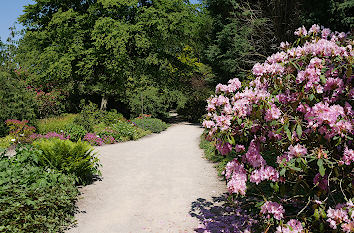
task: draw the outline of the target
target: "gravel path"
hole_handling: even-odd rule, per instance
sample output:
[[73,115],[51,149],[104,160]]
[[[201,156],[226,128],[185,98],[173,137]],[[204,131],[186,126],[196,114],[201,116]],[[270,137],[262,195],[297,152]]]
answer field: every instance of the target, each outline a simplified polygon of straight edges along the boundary
[[203,153],[199,146],[199,138],[202,132],[202,128],[186,123],[180,123],[170,127],[167,131],[161,133],[148,136],[137,141],[131,141],[98,148],[103,166],[102,171],[103,179],[81,189],[83,193],[78,202],[79,212],[76,216],[78,222],[77,226],[69,230],[70,233],[80,232],[85,233],[108,233],[112,232],[123,233],[132,232],[136,233],[145,232],[192,232],[198,225],[198,221],[189,215],[192,203],[199,198],[210,200],[212,196],[221,195],[225,190],[225,185],[217,177],[216,171],[212,164],[203,158]]

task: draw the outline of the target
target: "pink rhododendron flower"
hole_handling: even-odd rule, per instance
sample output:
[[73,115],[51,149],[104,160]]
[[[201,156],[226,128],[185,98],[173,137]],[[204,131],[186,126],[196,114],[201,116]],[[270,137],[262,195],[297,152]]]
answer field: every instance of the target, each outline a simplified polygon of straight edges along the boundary
[[313,24],[309,30],[309,34],[313,33],[316,34],[320,32],[320,26],[316,24],[314,24],[314,26]]
[[245,146],[243,145],[236,145],[235,147],[235,151],[239,153],[240,152],[244,151],[245,150]]
[[215,123],[214,122],[209,120],[210,121],[204,120],[202,126],[205,128],[209,129],[215,126]]
[[229,92],[233,92],[239,89],[240,87],[241,89],[241,83],[238,78],[235,78],[228,81],[229,84],[228,87]]
[[331,34],[331,30],[328,28],[324,28],[322,31],[322,39],[327,39],[327,37]]
[[290,219],[286,224],[282,226],[279,226],[275,229],[277,230],[276,233],[300,233],[304,232],[304,230],[302,226],[301,222],[295,219]]
[[254,75],[258,76],[262,76],[265,72],[266,71],[264,67],[264,66],[259,63],[256,63],[253,67],[252,71]]
[[243,160],[244,162],[248,162],[251,165],[256,168],[256,167],[265,166],[266,164],[266,162],[262,156],[261,157],[260,151],[259,144],[254,141],[256,140],[252,140],[249,146],[247,153],[243,156]]
[[225,174],[226,179],[228,179],[228,181],[227,186],[230,193],[238,193],[242,195],[245,195],[246,190],[247,176],[246,170],[244,169],[244,165],[239,163],[236,159],[234,159],[226,165]]
[[306,147],[303,146],[299,144],[298,144],[294,146],[290,145],[288,149],[289,149],[289,150],[288,154],[293,157],[299,157],[303,156],[307,154],[307,150]]
[[216,149],[221,153],[219,154],[226,155],[232,151],[232,145],[230,143],[226,142],[225,143],[220,140],[216,145]]
[[273,214],[274,218],[278,220],[280,220],[283,218],[283,214],[285,213],[283,206],[278,203],[269,201],[267,201],[262,205],[260,213],[261,212],[263,214],[267,214],[267,218],[270,218],[270,215],[268,214]]
[[267,167],[262,167],[253,171],[250,177],[250,181],[257,184],[258,185],[261,181],[268,180],[275,182],[277,182],[279,179],[279,174],[277,170],[270,166],[265,166]]
[[279,119],[281,115],[281,113],[280,109],[279,109],[273,104],[269,110],[268,108],[266,112],[265,119],[266,121],[270,121],[275,119]]
[[343,163],[347,165],[350,165],[353,161],[354,163],[354,151],[352,149],[348,149],[348,147],[345,147],[344,154],[344,156],[342,158]]
[[327,211],[327,221],[332,229],[337,229],[337,226],[340,225],[343,231],[349,233],[354,231],[354,210],[352,201],[351,200],[346,203],[337,205],[335,209],[329,208]]
[[219,116],[215,115],[214,117],[215,123],[216,121],[216,126],[220,128],[220,130],[224,131],[228,130],[231,124],[231,121],[232,117],[228,115],[223,115]]
[[306,36],[307,35],[307,31],[305,27],[303,26],[299,28],[294,32],[294,35],[296,35],[300,37],[302,36]]

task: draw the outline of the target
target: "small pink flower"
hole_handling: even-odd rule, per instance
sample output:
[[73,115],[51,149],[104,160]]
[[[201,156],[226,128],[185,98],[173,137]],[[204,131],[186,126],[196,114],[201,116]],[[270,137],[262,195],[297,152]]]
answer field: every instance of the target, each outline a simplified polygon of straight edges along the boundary
[[280,220],[283,218],[283,214],[285,213],[283,206],[278,203],[269,201],[267,201],[262,205],[261,209],[261,213],[264,214],[268,214],[267,217],[268,218],[270,218],[269,214],[273,214],[274,218],[278,220]]
[[236,145],[235,147],[235,151],[238,153],[244,151],[245,151],[245,146],[243,145]]

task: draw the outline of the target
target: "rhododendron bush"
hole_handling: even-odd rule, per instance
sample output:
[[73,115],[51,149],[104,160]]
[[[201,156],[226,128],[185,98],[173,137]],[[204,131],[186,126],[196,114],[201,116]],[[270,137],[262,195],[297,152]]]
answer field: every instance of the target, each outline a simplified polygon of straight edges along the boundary
[[328,29],[314,25],[308,30],[302,26],[294,33],[299,37],[292,45],[287,42],[281,44],[281,51],[271,56],[263,63],[254,65],[249,81],[241,83],[237,78],[229,81],[228,85],[219,84],[216,88],[216,95],[209,98],[207,107],[208,113],[203,125],[208,131],[207,137],[215,142],[216,148],[221,154],[231,158],[224,171],[229,192],[233,194],[246,195],[251,192],[261,200],[257,206],[264,222],[262,230],[282,232],[328,232],[330,228],[335,231],[354,232],[353,184],[353,164],[354,160],[353,143],[353,104],[354,90],[352,86],[353,78],[353,41],[344,33],[332,32]]

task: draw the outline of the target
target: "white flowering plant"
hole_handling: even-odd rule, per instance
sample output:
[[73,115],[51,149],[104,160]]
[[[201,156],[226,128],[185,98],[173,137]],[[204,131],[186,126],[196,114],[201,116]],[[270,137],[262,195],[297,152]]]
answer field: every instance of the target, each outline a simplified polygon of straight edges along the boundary
[[352,108],[354,95],[353,82],[353,41],[348,34],[335,32],[314,24],[308,31],[305,27],[298,28],[295,33],[299,38],[292,44],[285,42],[281,43],[279,52],[271,56],[263,63],[255,64],[250,75],[249,81],[242,83],[236,78],[229,81],[228,85],[219,84],[216,88],[216,94],[207,100],[208,113],[203,123],[207,131],[207,138],[214,142],[219,153],[233,159],[226,165],[224,174],[229,192],[234,195],[246,195],[256,189],[255,193],[262,201],[258,205],[264,223],[261,227],[263,231],[273,230],[279,232],[328,232],[329,226],[332,231],[354,232],[353,184],[353,164],[354,160],[353,141],[353,112]]

